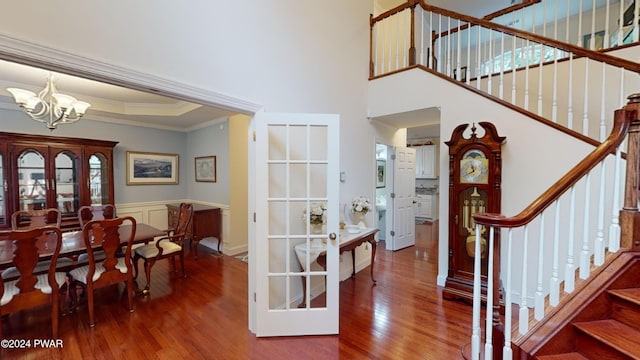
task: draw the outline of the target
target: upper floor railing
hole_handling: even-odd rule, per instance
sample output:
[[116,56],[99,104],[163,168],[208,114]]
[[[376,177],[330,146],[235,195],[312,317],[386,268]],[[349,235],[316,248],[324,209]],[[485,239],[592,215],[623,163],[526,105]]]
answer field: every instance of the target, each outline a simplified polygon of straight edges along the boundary
[[417,67],[450,79],[493,99],[594,145],[605,138],[612,126],[612,113],[624,104],[626,95],[640,89],[640,64],[533,33],[427,5],[421,0],[412,0],[371,19],[371,47],[370,78],[373,79],[407,69]]
[[639,22],[632,19],[640,19],[640,2],[620,0],[531,0],[514,7],[488,15],[485,19],[507,26],[534,33],[560,41],[572,44],[596,51],[605,50],[639,42]]

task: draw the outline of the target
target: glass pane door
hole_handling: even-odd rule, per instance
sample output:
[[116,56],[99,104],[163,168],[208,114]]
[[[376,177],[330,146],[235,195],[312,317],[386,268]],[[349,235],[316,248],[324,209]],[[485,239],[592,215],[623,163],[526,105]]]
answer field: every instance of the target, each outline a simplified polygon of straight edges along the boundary
[[61,211],[62,215],[75,216],[76,212],[79,207],[79,191],[78,166],[78,159],[73,153],[67,152],[62,152],[55,156],[55,168],[56,196],[57,208]]
[[0,191],[0,225],[7,225],[7,212],[6,210],[7,206],[6,197],[8,189],[7,185],[7,181],[5,171],[7,171],[4,166],[5,157],[4,152],[0,154],[0,186],[2,187],[2,191]]
[[34,210],[46,208],[46,197],[47,187],[45,173],[45,159],[42,153],[35,150],[25,150],[17,159],[17,165],[19,204],[19,210]]

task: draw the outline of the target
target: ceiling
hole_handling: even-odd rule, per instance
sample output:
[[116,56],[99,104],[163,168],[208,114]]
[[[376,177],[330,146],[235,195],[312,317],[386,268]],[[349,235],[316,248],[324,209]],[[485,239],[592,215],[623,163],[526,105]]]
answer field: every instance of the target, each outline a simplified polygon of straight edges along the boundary
[[44,88],[47,77],[51,73],[54,77],[58,92],[73,96],[80,100],[88,102],[92,105],[87,111],[84,119],[164,129],[176,131],[188,131],[209,125],[236,113],[229,111],[209,106],[205,106],[159,95],[135,90],[59,73],[51,72],[42,69],[6,61],[0,60],[0,109],[16,110],[20,109],[9,92],[5,91],[7,87],[18,87],[38,93]]
[[[135,90],[59,73],[53,73],[58,91],[75,97],[92,104],[86,114],[84,119],[180,131],[188,131],[215,123],[236,113],[211,106],[205,106],[155,94]],[[0,109],[18,110],[19,108],[5,88],[9,87],[18,87],[38,93],[44,87],[49,71],[21,64],[0,60]],[[432,109],[426,109],[397,115],[395,120],[384,117],[380,120],[387,123],[393,122],[395,127],[410,127],[408,138],[433,137],[439,136],[439,112]],[[472,6],[466,0],[431,1],[428,3],[475,16],[481,16],[509,5],[513,0],[491,0],[479,2],[482,6],[476,5]],[[386,10],[402,4],[405,0],[376,0],[381,8]],[[425,121],[430,125],[424,127]]]

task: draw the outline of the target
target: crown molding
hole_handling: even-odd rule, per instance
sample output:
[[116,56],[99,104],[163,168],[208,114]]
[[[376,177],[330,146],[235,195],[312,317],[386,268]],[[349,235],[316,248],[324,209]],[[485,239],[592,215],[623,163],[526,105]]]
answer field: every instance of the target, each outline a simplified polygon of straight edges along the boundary
[[259,104],[224,94],[168,80],[126,68],[109,64],[30,42],[9,36],[5,34],[0,34],[0,59],[10,61],[85,78],[137,90],[175,98],[187,101],[249,115],[253,114],[264,107]]

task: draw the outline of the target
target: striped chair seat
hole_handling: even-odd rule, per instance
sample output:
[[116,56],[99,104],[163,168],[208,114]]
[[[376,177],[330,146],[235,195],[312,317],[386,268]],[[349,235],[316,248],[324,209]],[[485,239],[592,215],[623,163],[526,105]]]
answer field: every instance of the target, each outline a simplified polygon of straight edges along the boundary
[[[16,284],[19,280],[7,281],[9,282],[4,283],[4,293],[0,301],[0,306],[7,304],[16,295],[20,293],[20,291]],[[36,277],[37,281],[34,287],[39,290],[43,293],[47,294],[51,294],[52,289],[48,281],[48,274],[41,274]],[[58,288],[64,284],[66,279],[66,274],[61,272],[55,272],[55,278]]]
[[[74,279],[86,284],[89,269],[89,265],[85,265],[72,270],[69,273]],[[96,263],[95,271],[93,277],[92,281],[97,281],[105,270],[103,263]],[[127,272],[127,268],[125,264],[124,258],[119,258],[116,267],[121,273],[126,274]]]
[[[145,259],[156,257],[160,253],[155,243],[135,248],[135,254],[136,254]],[[177,252],[182,251],[182,247],[178,244],[168,241],[160,241],[160,246],[163,250],[163,255],[169,254]]]
[[[1,277],[4,279],[8,279],[17,278],[20,274],[16,267],[11,267],[2,271]],[[51,263],[50,261],[43,261],[38,263],[34,269],[33,273],[43,273],[48,271]],[[58,258],[56,266],[58,269],[62,267],[73,266],[74,264],[73,260],[69,258]]]
[[[106,254],[102,251],[95,251],[94,254],[95,261],[102,261],[106,258]],[[80,254],[78,258],[78,262],[79,264],[88,263],[89,259],[89,258],[88,254],[84,253]]]

